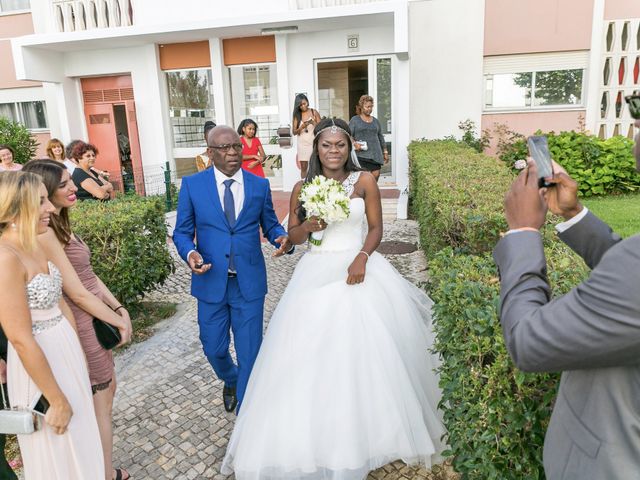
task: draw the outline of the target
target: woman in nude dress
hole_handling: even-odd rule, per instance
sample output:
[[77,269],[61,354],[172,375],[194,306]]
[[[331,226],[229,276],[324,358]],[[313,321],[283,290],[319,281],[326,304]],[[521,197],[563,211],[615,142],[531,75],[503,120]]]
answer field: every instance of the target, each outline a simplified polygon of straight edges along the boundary
[[295,97],[292,123],[293,129],[293,134],[297,136],[297,162],[301,170],[301,178],[305,178],[307,174],[309,160],[313,148],[314,132],[314,128],[321,120],[319,113],[315,110],[309,107],[309,101],[305,94],[299,94]]

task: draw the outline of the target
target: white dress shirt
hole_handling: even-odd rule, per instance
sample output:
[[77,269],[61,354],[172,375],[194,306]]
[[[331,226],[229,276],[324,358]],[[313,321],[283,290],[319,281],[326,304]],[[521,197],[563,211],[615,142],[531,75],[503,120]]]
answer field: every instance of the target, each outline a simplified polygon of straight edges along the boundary
[[77,166],[73,161],[69,159],[65,159],[63,162],[67,169],[67,170],[71,176]]
[[230,186],[234,199],[236,220],[240,214],[244,201],[244,189],[242,169],[239,169],[233,176],[229,177],[220,171],[214,166],[213,169],[221,207],[224,212],[224,193],[226,188],[223,182],[228,179],[232,179],[235,181]]

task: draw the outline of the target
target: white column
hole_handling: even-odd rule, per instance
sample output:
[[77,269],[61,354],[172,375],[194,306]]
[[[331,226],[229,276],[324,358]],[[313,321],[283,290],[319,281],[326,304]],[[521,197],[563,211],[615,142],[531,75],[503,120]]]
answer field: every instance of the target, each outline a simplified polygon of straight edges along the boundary
[[[592,32],[589,59],[589,63],[584,100],[587,107],[585,119],[585,128],[598,135],[598,122],[600,115],[600,87],[602,79],[602,61],[604,25],[604,14],[605,0],[595,0],[593,9]],[[612,65],[612,77],[616,77],[617,65]],[[615,98],[610,98],[610,102],[615,102]],[[627,68],[633,68],[630,64]]]
[[409,164],[407,147],[411,140],[410,133],[410,117],[409,113],[411,108],[410,85],[410,64],[405,55],[398,55],[392,62],[392,83],[393,87],[392,96],[392,122],[393,140],[392,155],[395,171],[396,182],[401,193],[397,206],[397,219],[407,219],[408,198]]
[[229,125],[233,127],[230,106],[227,101],[225,92],[229,91],[228,86],[228,75],[225,75],[226,69],[224,62],[222,41],[218,38],[210,38],[209,40],[213,83],[213,90],[216,124],[225,125]]
[[[281,125],[291,125],[291,96],[288,78],[289,72],[287,50],[287,34],[277,34],[275,38],[277,69],[278,102],[280,121]],[[282,156],[283,174],[283,191],[292,191],[294,185],[300,178],[300,174],[295,162],[296,158],[296,149],[294,145],[293,147],[279,150]]]
[[74,78],[65,78],[61,83],[43,83],[43,88],[47,105],[48,119],[50,123],[50,128],[51,136],[59,138],[64,144],[68,143],[72,140],[78,139],[87,140],[87,134],[81,89],[79,80]]

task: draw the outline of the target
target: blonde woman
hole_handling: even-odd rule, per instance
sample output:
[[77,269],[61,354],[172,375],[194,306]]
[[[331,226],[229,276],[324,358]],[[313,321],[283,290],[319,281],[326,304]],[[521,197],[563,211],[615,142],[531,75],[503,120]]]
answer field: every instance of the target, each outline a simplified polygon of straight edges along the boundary
[[46,149],[47,157],[60,163],[64,163],[65,159],[65,149],[63,144],[60,140],[56,138],[51,138],[47,144]]
[[13,407],[29,408],[43,395],[50,405],[46,412],[42,428],[29,435],[18,435],[26,480],[100,479],[105,477],[103,458],[98,428],[94,413],[86,361],[75,330],[75,324],[69,308],[62,299],[61,273],[37,246],[37,235],[46,232],[54,207],[48,199],[46,188],[37,175],[23,172],[5,172],[0,175],[0,306],[0,323],[9,341],[7,372],[10,402]]

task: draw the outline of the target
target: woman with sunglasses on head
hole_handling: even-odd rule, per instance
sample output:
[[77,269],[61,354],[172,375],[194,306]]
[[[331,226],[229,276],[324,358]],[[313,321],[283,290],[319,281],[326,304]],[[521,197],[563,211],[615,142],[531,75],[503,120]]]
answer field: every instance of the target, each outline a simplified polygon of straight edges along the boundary
[[294,104],[292,124],[293,134],[297,136],[297,161],[301,170],[301,178],[305,178],[307,174],[309,159],[312,153],[314,136],[314,128],[321,120],[319,113],[314,109],[309,107],[309,101],[306,95],[301,93],[295,97]]
[[[344,120],[324,119],[317,125],[307,178],[294,186],[290,203],[288,234],[293,245],[305,243],[312,232],[325,231],[320,244],[314,243],[300,261],[272,317],[250,377],[245,398],[223,461],[222,474],[235,473],[235,479],[363,480],[370,471],[397,460],[429,466],[439,458],[443,428],[437,406],[441,396],[435,371],[437,360],[428,354],[433,340],[431,325],[431,300],[420,290],[404,279],[376,250],[382,238],[382,210],[379,189],[372,175],[361,170],[351,154],[351,131]],[[339,182],[349,197],[349,217],[342,222],[328,225],[321,219],[307,216],[298,198],[303,186],[319,175]]]
[[73,316],[62,296],[62,276],[56,265],[49,260],[37,242],[37,236],[47,231],[51,215],[54,210],[40,177],[30,172],[5,172],[0,175],[0,303],[0,323],[9,341],[7,372],[10,402],[14,408],[29,409],[43,396],[49,404],[42,428],[32,433],[18,435],[26,480],[103,479],[105,474],[100,438],[93,407],[86,361],[76,332]]
[[356,109],[356,115],[351,118],[349,126],[355,141],[354,146],[357,154],[358,160],[364,170],[370,171],[376,180],[378,180],[382,166],[389,161],[388,151],[379,120],[372,115],[374,103],[373,97],[366,95],[362,95],[359,99]]
[[75,205],[77,189],[64,166],[50,160],[35,160],[27,163],[23,170],[38,174],[42,179],[47,190],[48,197],[55,209],[50,216],[50,228],[43,234],[39,236],[39,242],[48,257],[54,261],[62,273],[64,297],[72,311],[77,325],[78,335],[87,360],[95,410],[104,456],[106,480],[127,480],[129,476],[125,469],[112,469],[112,407],[116,386],[113,357],[111,351],[102,347],[98,341],[93,324],[93,318],[97,317],[116,327],[120,332],[123,344],[130,340],[132,328],[128,312],[94,272],[91,263],[91,253],[88,247],[73,231],[69,218],[69,209]]

